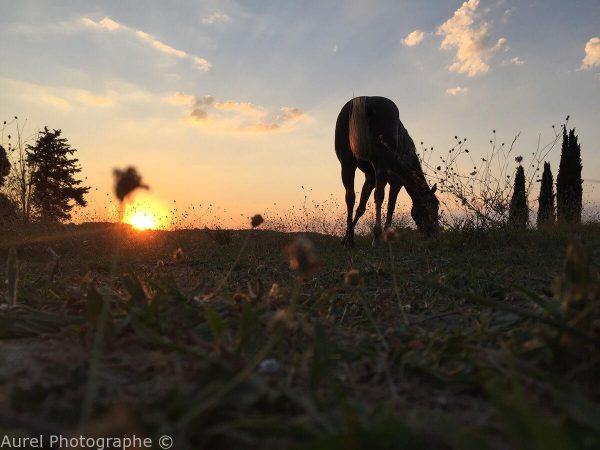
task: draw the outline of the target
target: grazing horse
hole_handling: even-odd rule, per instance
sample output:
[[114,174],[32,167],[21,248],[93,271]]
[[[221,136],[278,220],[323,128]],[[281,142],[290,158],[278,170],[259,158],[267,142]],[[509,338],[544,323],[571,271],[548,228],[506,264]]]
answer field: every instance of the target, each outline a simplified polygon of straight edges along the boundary
[[[390,227],[397,197],[400,190],[404,185],[413,203],[411,215],[419,230],[428,236],[438,230],[438,218],[439,202],[435,195],[436,185],[429,189],[419,161],[414,143],[399,118],[399,111],[394,102],[384,97],[354,97],[346,103],[341,110],[337,119],[335,134],[335,150],[342,169],[342,180],[346,191],[345,198],[347,209],[347,229],[342,244],[353,247],[354,229],[360,217],[364,214],[370,193],[375,189],[376,217],[373,246],[377,244],[382,233],[381,214],[385,186],[389,183],[390,188],[385,228]],[[355,172],[357,168],[365,173],[365,180],[356,214],[353,219],[353,214],[355,199],[354,184]]]

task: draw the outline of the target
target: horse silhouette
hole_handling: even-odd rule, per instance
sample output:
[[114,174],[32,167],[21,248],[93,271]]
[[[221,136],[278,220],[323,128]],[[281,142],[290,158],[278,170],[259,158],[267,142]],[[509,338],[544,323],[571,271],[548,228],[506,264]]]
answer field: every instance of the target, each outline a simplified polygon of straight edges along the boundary
[[[399,118],[399,110],[392,100],[383,97],[375,96],[367,97],[354,97],[343,106],[337,118],[335,134],[335,150],[342,169],[342,181],[345,188],[345,198],[347,209],[347,229],[342,244],[353,247],[355,225],[365,212],[367,202],[371,192],[375,189],[376,216],[373,245],[377,244],[382,233],[381,214],[385,186],[389,183],[390,187],[385,228],[390,228],[399,190],[404,186],[412,201],[411,215],[419,230],[428,236],[439,229],[438,221],[439,201],[435,195],[436,185],[430,188],[424,176],[414,143]],[[353,220],[355,197],[354,186],[355,172],[358,167],[365,175],[365,182],[361,191],[360,201]]]

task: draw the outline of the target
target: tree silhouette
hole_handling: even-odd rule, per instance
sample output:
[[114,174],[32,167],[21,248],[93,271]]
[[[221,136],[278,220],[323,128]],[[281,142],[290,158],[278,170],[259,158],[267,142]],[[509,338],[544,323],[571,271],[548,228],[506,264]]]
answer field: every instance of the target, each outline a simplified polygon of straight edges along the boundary
[[46,127],[39,135],[34,146],[27,145],[27,163],[32,174],[31,180],[33,191],[31,201],[32,205],[41,220],[56,221],[68,220],[71,216],[70,212],[75,205],[71,202],[84,207],[86,203],[84,196],[91,188],[81,186],[82,181],[74,178],[81,170],[78,164],[78,160],[72,157],[76,150],[69,145],[67,139],[61,137],[61,130],[50,130]]
[[581,150],[578,142],[578,138],[575,134],[575,129],[571,129],[567,135],[566,125],[563,128],[563,138],[560,164],[556,182],[557,188],[557,217],[559,222],[568,223],[572,224],[581,222],[582,207],[582,182],[581,173],[582,169],[581,156]]
[[[12,221],[16,218],[16,208],[13,202],[2,192],[0,192],[0,225],[3,225]],[[11,165],[7,155],[6,151],[2,145],[0,145],[0,188],[2,188],[10,172]]]
[[537,224],[538,228],[555,225],[555,211],[554,200],[555,198],[553,186],[553,176],[551,170],[550,164],[544,161],[544,169],[541,181],[541,185],[539,199],[539,204],[537,220]]
[[[510,204],[509,215],[509,223],[513,225],[516,228],[523,229],[527,227],[528,219],[528,208],[526,196],[525,181],[525,176],[523,167],[519,164],[516,172],[515,179],[514,189]],[[519,158],[523,159],[519,156],[516,160],[520,162]]]
[[0,145],[0,188],[3,186],[6,178],[10,172],[11,165],[7,155],[6,151],[2,145]]

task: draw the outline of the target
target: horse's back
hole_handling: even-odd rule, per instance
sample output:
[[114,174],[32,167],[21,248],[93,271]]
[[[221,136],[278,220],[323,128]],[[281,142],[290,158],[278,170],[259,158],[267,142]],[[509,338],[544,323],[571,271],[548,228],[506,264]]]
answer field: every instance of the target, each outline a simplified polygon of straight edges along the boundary
[[[336,122],[335,139],[336,154],[341,163],[357,160],[368,160],[372,159],[373,146],[378,146],[378,140],[382,137],[394,147],[397,142],[397,134],[399,123],[399,112],[395,103],[388,98],[380,96],[360,96],[349,100],[341,109]],[[357,130],[362,131],[362,136],[357,136]]]

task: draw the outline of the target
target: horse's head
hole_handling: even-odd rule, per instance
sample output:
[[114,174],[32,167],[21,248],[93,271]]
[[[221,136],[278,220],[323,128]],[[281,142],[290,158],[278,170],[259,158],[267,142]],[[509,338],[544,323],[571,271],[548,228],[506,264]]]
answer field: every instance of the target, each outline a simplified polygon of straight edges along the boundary
[[423,192],[418,198],[413,199],[413,205],[411,211],[411,215],[419,230],[427,236],[431,235],[439,230],[438,218],[439,206],[439,202],[435,194],[438,186],[434,184],[431,189],[427,188]]

